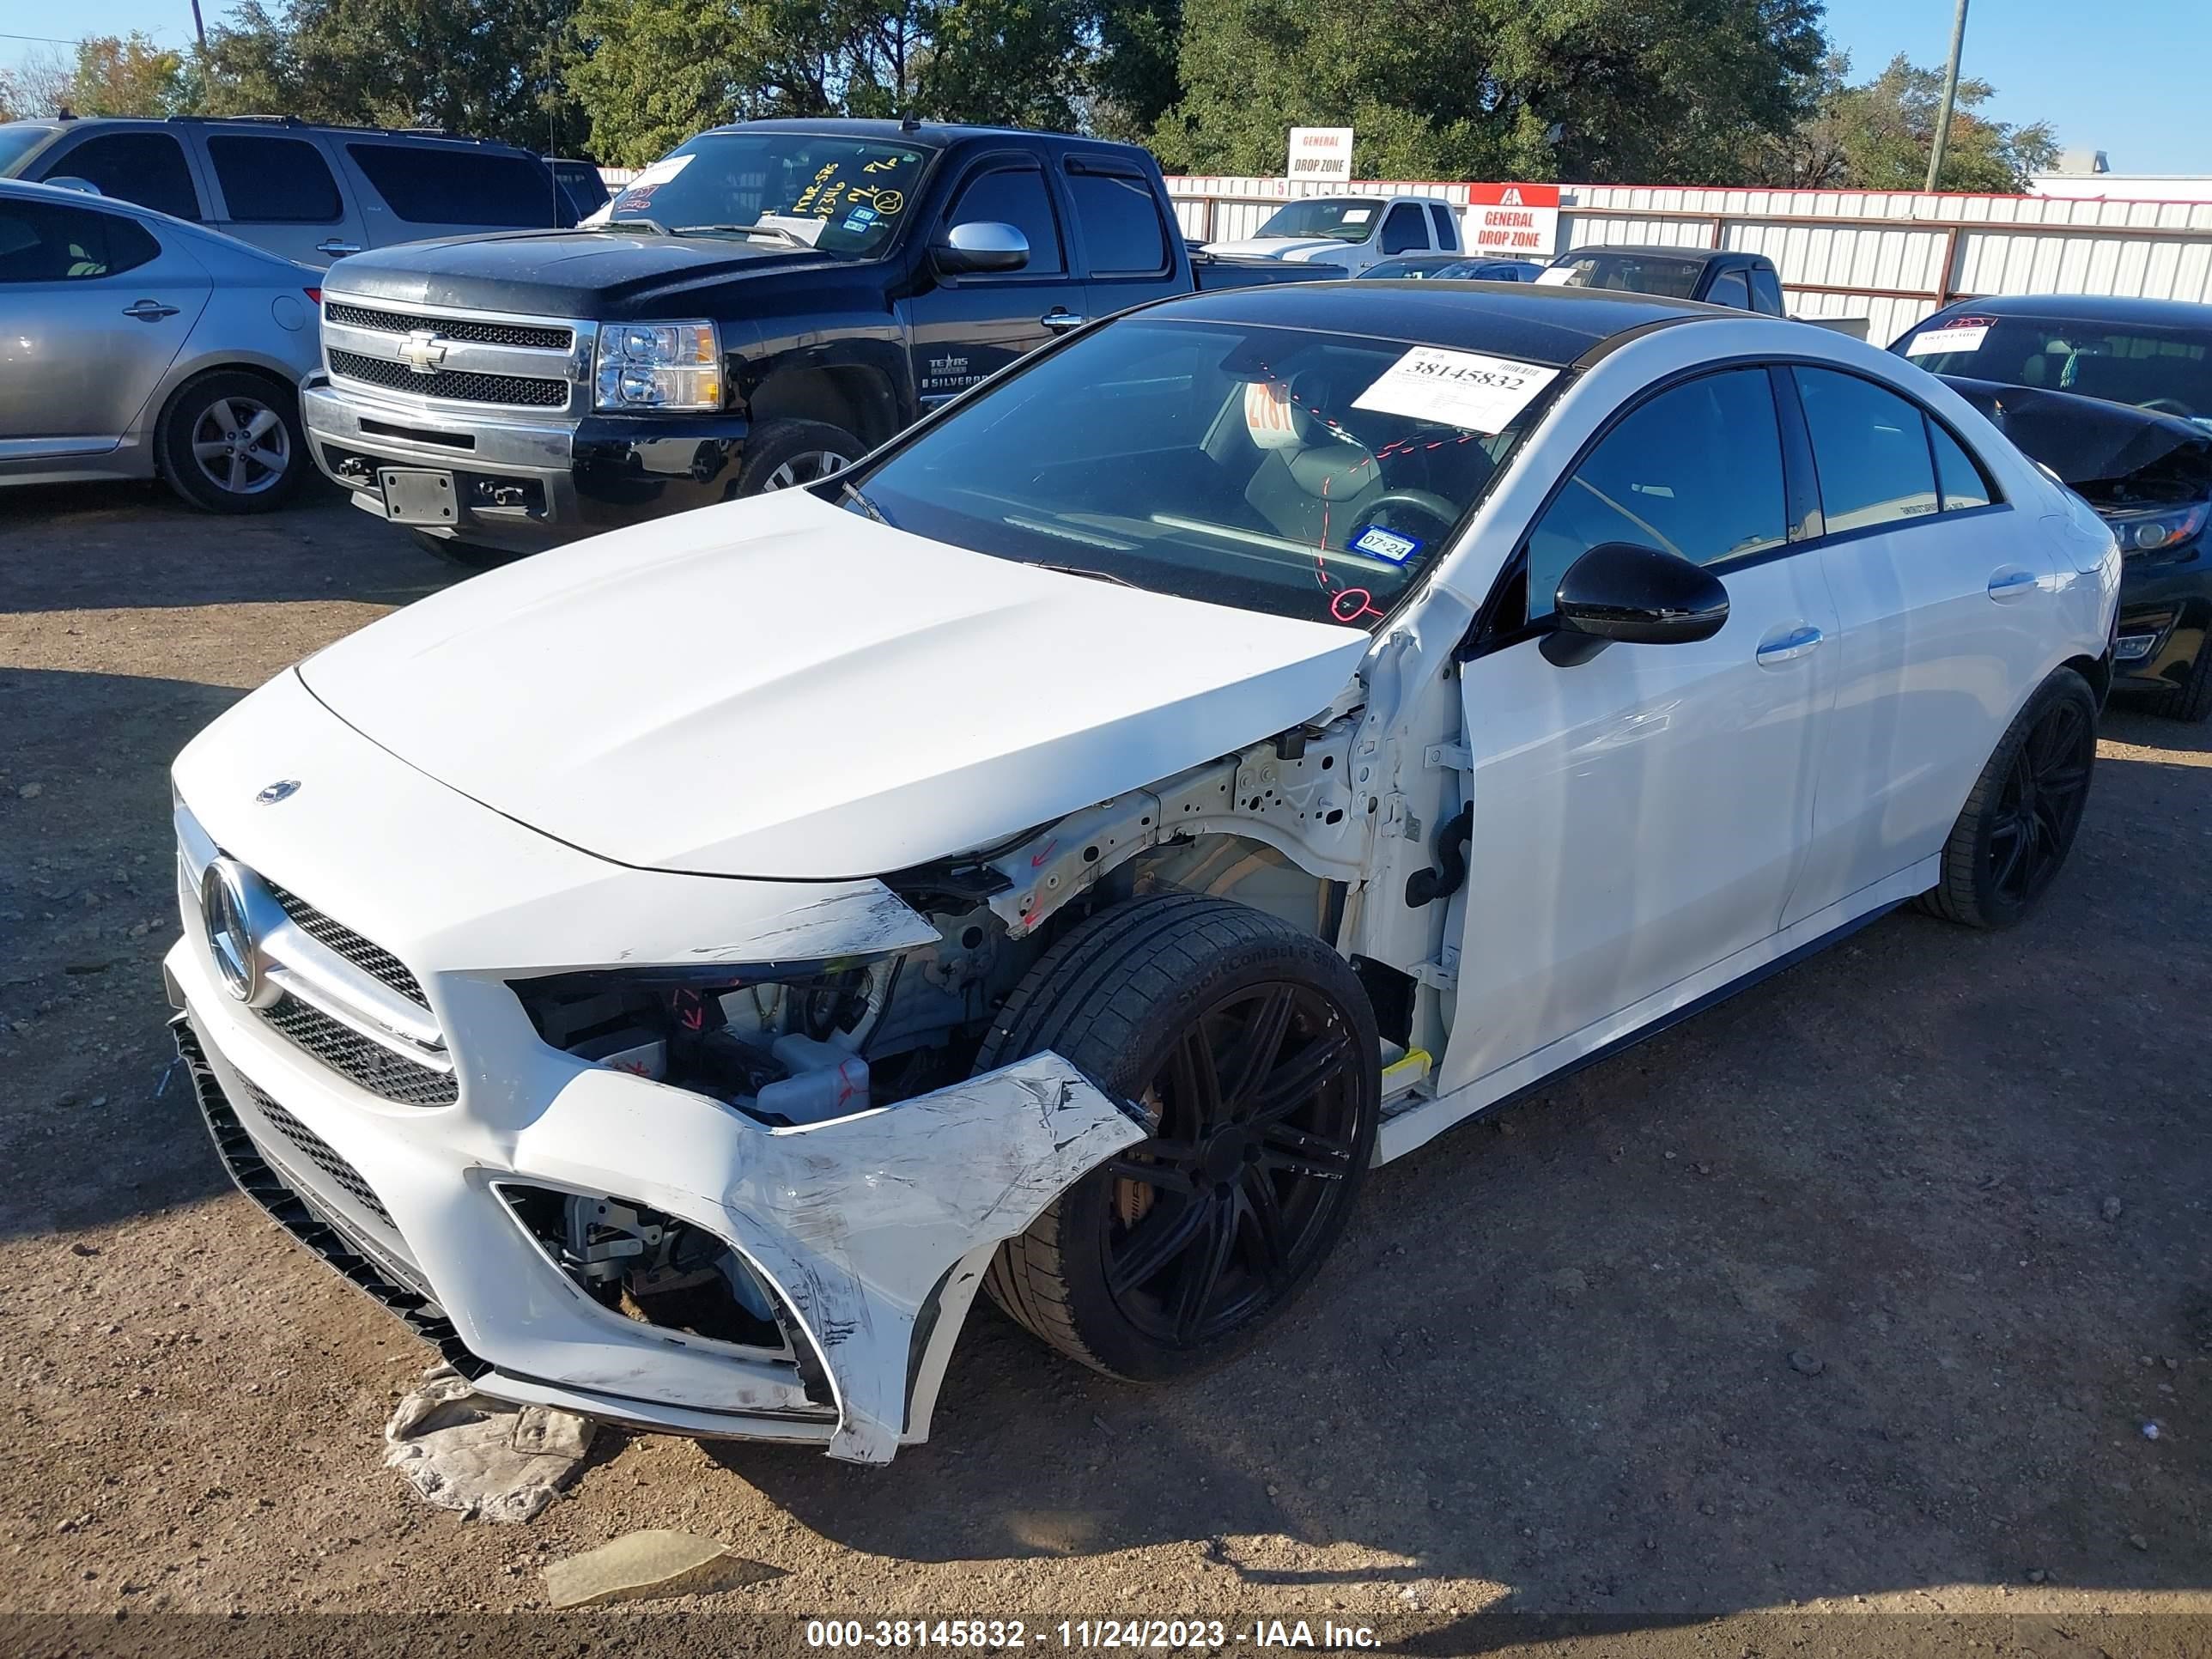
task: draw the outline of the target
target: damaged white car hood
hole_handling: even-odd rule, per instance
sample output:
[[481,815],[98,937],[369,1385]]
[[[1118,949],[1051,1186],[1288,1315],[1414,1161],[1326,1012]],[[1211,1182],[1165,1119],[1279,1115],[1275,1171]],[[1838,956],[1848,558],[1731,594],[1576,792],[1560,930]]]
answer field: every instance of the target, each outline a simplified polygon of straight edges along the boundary
[[1234,750],[1316,715],[1347,686],[1370,641],[1358,631],[1176,599],[978,555],[875,524],[796,490],[677,516],[538,556],[422,600],[323,651],[298,671],[316,697],[369,738],[465,796],[578,848],[629,865],[721,875],[809,879],[879,875],[984,844]]

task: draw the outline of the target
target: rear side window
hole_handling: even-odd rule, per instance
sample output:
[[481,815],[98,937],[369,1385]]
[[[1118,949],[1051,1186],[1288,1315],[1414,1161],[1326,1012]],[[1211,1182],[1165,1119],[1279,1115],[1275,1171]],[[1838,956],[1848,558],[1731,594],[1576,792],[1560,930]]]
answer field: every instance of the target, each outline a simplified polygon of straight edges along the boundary
[[1756,308],[1772,315],[1785,315],[1784,303],[1778,276],[1772,270],[1754,267],[1750,273],[1751,288]]
[[85,179],[106,195],[191,221],[201,219],[197,192],[185,153],[177,138],[167,132],[114,132],[96,136],[74,146],[45,166],[40,178],[71,177]]
[[1787,514],[1780,434],[1767,371],[1754,368],[1713,374],[1659,393],[1621,419],[1583,460],[1538,521],[1528,541],[1529,617],[1549,616],[1560,577],[1582,554],[1606,542],[1627,542],[1658,549],[1703,565],[1778,547],[1785,543]]
[[1925,419],[1917,404],[1867,380],[1832,370],[1800,368],[1794,371],[1814,453],[1826,532],[1832,535],[1931,516],[1940,510]]
[[1035,167],[995,168],[976,176],[966,185],[948,222],[953,224],[980,222],[1008,223],[1021,232],[1030,246],[1029,263],[1012,275],[1058,275],[1066,270],[1057,222],[1042,173]]
[[1386,216],[1381,233],[1380,251],[1387,255],[1427,248],[1427,232],[1424,227],[1422,210],[1418,204],[1407,203],[1394,206]]
[[1158,275],[1168,268],[1168,245],[1157,204],[1146,182],[1133,176],[1081,169],[1071,165],[1067,180],[1087,250],[1091,275]]
[[339,190],[320,151],[313,143],[296,138],[256,135],[213,135],[206,143],[229,220],[240,222],[291,223],[331,223],[343,217]]
[[119,274],[151,262],[161,252],[157,240],[142,226],[120,216],[52,204],[0,199],[0,285],[94,280]]
[[555,188],[550,173],[537,161],[524,155],[477,152],[447,145],[409,145],[362,142],[348,143],[347,152],[396,216],[409,223],[526,228],[556,223]]
[[1928,422],[1931,446],[1935,453],[1942,510],[1948,512],[1989,505],[1996,499],[1994,489],[1977,462],[1946,428],[1931,419]]
[[1441,250],[1449,251],[1456,248],[1457,243],[1453,233],[1450,217],[1448,210],[1442,204],[1431,204],[1428,210],[1435,234],[1436,245]]
[[1717,274],[1711,284],[1705,297],[1707,303],[1747,310],[1751,308],[1751,295],[1743,273],[1740,270],[1729,270]]

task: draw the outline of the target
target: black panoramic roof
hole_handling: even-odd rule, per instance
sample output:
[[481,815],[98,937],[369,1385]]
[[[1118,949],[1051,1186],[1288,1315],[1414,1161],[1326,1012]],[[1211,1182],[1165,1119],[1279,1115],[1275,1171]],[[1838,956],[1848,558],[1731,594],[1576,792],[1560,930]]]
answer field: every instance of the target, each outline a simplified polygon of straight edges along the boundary
[[2177,300],[2121,296],[2056,294],[2052,295],[1986,296],[1953,303],[1948,312],[1966,311],[1973,315],[2010,316],[2117,325],[2135,325],[2212,330],[2212,305]]
[[1183,297],[1145,308],[1147,317],[1225,321],[1361,335],[1503,356],[1537,364],[1565,367],[1608,339],[1651,325],[1718,317],[1743,319],[1745,313],[1645,295],[1508,283],[1431,279],[1418,283],[1383,279],[1257,285]]

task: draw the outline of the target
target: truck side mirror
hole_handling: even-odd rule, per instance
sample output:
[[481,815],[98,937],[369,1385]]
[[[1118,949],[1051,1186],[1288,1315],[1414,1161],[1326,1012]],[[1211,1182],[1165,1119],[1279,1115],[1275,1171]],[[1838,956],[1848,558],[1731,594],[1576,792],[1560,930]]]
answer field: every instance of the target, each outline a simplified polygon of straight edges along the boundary
[[932,245],[933,262],[939,270],[948,275],[1011,271],[1021,269],[1028,264],[1030,252],[1025,236],[1017,227],[1003,222],[978,221],[952,226]]

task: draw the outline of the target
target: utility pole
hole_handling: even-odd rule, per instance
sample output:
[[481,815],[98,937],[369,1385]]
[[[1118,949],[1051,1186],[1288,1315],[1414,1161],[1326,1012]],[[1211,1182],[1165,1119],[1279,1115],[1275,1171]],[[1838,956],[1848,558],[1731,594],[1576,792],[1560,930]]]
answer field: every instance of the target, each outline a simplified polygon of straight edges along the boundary
[[204,54],[206,47],[204,27],[199,0],[191,0],[191,8],[198,47]]
[[1957,0],[1948,63],[1935,129],[1925,189],[1931,193],[1937,190],[1939,175],[1944,160],[1956,96],[1969,0]]

